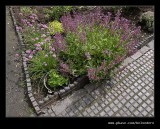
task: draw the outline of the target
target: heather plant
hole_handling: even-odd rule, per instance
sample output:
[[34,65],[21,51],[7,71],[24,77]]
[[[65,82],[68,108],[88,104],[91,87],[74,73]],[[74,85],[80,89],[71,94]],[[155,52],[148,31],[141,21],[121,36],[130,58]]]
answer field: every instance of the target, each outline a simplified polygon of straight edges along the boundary
[[54,21],[49,23],[49,27],[48,28],[51,35],[55,35],[57,33],[62,33],[63,32],[63,28],[61,23],[57,21]]
[[85,15],[82,15],[78,13],[74,13],[73,18],[70,14],[62,16],[61,20],[66,36],[67,37],[63,38],[59,35],[54,37],[56,42],[53,44],[56,46],[58,45],[65,46],[64,49],[57,51],[59,53],[59,57],[64,61],[64,63],[68,64],[70,69],[70,73],[75,76],[80,76],[84,74],[87,74],[90,80],[95,81],[103,79],[109,75],[111,69],[113,69],[122,61],[128,56],[136,52],[135,45],[137,44],[140,31],[140,26],[138,28],[134,25],[128,20],[120,16],[121,14],[119,10],[116,15],[114,20],[111,20],[111,13],[108,12],[108,15],[102,14],[100,9],[98,9],[94,12],[92,12]]

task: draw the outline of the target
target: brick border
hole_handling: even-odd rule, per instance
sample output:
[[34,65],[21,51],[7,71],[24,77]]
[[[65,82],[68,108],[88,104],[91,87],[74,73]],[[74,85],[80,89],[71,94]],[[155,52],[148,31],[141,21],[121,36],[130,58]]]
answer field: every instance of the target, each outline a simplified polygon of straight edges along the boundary
[[[28,70],[27,64],[25,60],[25,51],[24,53],[25,48],[25,44],[23,42],[22,36],[20,32],[16,30],[17,23],[16,22],[13,11],[12,7],[10,6],[9,8],[10,12],[16,32],[17,33],[20,44],[21,50],[22,48],[22,53],[21,53],[23,61],[24,75],[25,73],[27,89],[29,98],[35,110],[37,115],[39,115],[43,113],[41,109],[42,109],[48,105],[50,103],[60,99],[72,92],[81,88],[86,84],[89,83],[89,80],[86,79],[86,76],[80,78],[72,84],[70,84],[57,92],[56,92],[52,95],[48,95],[42,100],[38,102],[36,100],[34,96],[33,97],[31,81]],[[120,68],[122,65],[122,67],[126,66],[132,62],[137,59],[143,54],[149,50],[151,49],[147,47],[145,45],[149,42],[154,38],[154,35],[152,34],[144,40],[140,42],[137,46],[134,46],[138,49],[140,49],[139,51],[130,57],[127,58],[123,61],[122,62]],[[119,70],[117,69],[115,69],[115,72]],[[140,48],[143,46],[145,46],[146,47]],[[79,83],[80,82],[82,83]]]
[[21,33],[18,31],[16,29],[17,24],[15,19],[13,11],[11,6],[10,5],[9,9],[13,22],[16,32],[18,36],[18,39],[20,43],[20,48],[22,49],[22,53],[21,53],[23,61],[23,62],[22,66],[23,64],[24,73],[26,78],[27,86],[28,96],[35,110],[37,115],[38,115],[43,112],[41,110],[39,106],[39,105],[35,99],[35,97],[33,95],[32,90],[31,79],[30,79],[28,70],[26,62],[24,59],[25,59],[25,51],[24,53],[25,46],[23,42]]

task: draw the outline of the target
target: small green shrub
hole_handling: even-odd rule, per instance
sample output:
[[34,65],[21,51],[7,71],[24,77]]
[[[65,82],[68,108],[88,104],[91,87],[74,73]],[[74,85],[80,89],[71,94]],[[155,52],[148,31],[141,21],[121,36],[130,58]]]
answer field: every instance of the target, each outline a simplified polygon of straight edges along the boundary
[[48,28],[51,35],[53,35],[57,33],[58,31],[58,33],[62,33],[63,32],[63,28],[61,23],[57,21],[52,21],[54,22],[49,23],[49,27]]
[[51,70],[50,70],[49,74],[48,85],[50,85],[52,87],[56,87],[63,86],[65,83],[67,86],[68,81],[69,80],[65,78],[59,74],[53,69]]
[[144,29],[146,29],[151,32],[153,32],[154,24],[154,13],[150,11],[143,13],[140,17],[140,23],[144,24],[143,25]]
[[60,20],[60,17],[66,13],[71,11],[72,10],[72,6],[53,6],[48,9],[44,9],[44,13],[47,14],[47,18],[51,17],[49,18],[56,20]]
[[37,10],[35,9],[30,8],[32,7],[22,6],[20,8],[20,12],[26,14],[31,15],[29,14],[37,13]]

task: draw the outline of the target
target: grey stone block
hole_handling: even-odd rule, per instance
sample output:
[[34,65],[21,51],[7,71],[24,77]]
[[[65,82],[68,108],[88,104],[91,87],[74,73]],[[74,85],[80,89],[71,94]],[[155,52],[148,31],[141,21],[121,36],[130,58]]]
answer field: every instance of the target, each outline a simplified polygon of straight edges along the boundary
[[100,112],[102,108],[99,106],[97,108]]
[[138,116],[139,112],[137,110],[133,113],[137,116]]
[[26,78],[29,78],[29,74],[26,74]]
[[116,107],[112,110],[115,112],[119,109]]
[[145,109],[149,112],[152,110],[150,109],[152,108],[148,107]]
[[74,84],[69,84],[69,88],[70,86],[71,88],[75,86]]
[[40,109],[39,106],[36,106],[35,109],[37,111],[41,110]]
[[43,99],[45,102],[49,100],[49,97],[47,96]]
[[44,103],[45,102],[41,100],[41,101],[38,102],[40,105]]
[[150,48],[154,50],[154,40],[152,40],[148,45]]
[[131,56],[131,58],[133,58],[135,60],[139,58],[141,55],[142,57],[142,53],[141,53],[138,51],[137,53]]
[[32,103],[34,107],[38,105],[39,104],[35,101],[33,102]]
[[108,115],[111,116],[115,113],[111,110],[111,111],[108,112]]
[[[100,113],[100,116],[105,116],[106,113],[103,111]],[[111,112],[112,112],[112,111],[111,110]]]
[[141,112],[143,116],[147,116],[148,112],[144,110],[145,111]]
[[150,48],[146,46],[144,46],[144,47],[140,49],[140,52],[143,54],[147,52],[149,49],[150,51]]
[[70,87],[64,87],[64,88],[66,91],[70,89]]
[[54,97],[54,95],[48,95],[48,96],[50,99]]
[[89,115],[88,114],[85,110],[82,114],[85,116]]
[[29,69],[26,67],[23,69],[26,71]]
[[136,101],[133,105],[135,107],[137,107],[139,105]]
[[30,91],[31,93],[32,88],[31,87],[27,87],[29,93]]
[[99,110],[95,109],[93,110],[96,115],[98,112],[98,111]]
[[29,82],[27,82],[27,87],[31,87],[31,83]]
[[28,82],[29,84],[31,81],[29,78],[25,80]]
[[79,83],[76,81],[75,80],[73,84],[76,85]]
[[59,91],[61,92],[59,93],[64,93],[66,91],[63,89]]
[[123,66],[126,66],[133,61],[133,59],[129,57],[125,59],[122,63]]
[[36,98],[32,97],[30,98],[31,102],[35,101],[35,99]]
[[90,116],[94,116],[96,115],[92,112],[91,111]]
[[48,113],[51,114],[54,112],[50,109],[48,109]]
[[137,102],[140,104],[142,101],[142,99],[139,99]]
[[29,98],[30,98],[34,95],[31,93],[28,94]]
[[58,95],[58,92],[54,92],[54,95]]
[[132,106],[131,105],[129,109],[132,113],[135,108]]
[[89,113],[92,111],[89,107],[86,111]]

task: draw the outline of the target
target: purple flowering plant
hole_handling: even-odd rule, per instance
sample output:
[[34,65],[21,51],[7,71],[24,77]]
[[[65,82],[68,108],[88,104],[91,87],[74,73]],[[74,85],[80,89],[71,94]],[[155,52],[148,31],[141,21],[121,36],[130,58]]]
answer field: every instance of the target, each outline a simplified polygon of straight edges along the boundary
[[112,14],[109,11],[107,15],[102,14],[99,8],[95,12],[91,12],[87,14],[74,13],[73,17],[69,14],[62,16],[61,20],[66,36],[62,38],[61,34],[56,34],[59,36],[54,37],[56,41],[59,41],[54,43],[59,49],[58,45],[63,45],[64,47],[58,51],[59,57],[65,59],[64,63],[68,64],[70,69],[70,74],[76,76],[80,76],[84,74],[88,75],[88,76],[91,81],[97,81],[105,78],[110,75],[111,70],[115,68],[119,64],[127,57],[135,53],[136,51],[135,45],[138,43],[138,38],[140,31],[140,27],[137,27],[128,20],[120,16],[121,14],[119,10],[116,14],[114,20],[110,19]]

